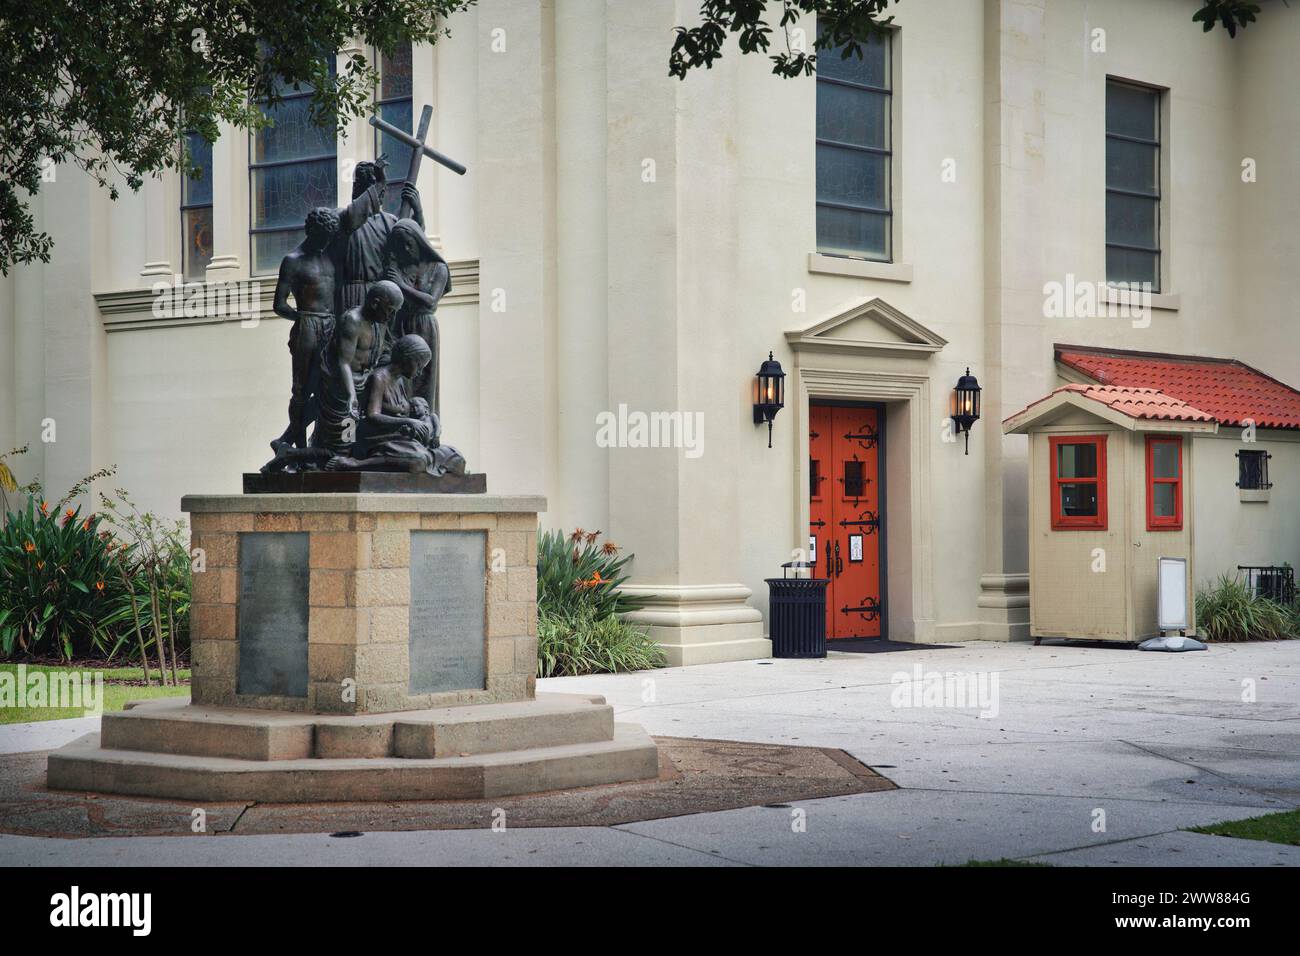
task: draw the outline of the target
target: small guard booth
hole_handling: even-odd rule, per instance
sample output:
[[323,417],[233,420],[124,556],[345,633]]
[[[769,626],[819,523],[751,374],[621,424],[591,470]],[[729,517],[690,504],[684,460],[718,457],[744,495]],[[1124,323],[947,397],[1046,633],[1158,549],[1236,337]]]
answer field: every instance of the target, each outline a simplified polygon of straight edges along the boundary
[[[1154,388],[1068,384],[1003,421],[1003,433],[1028,435],[1030,633],[1037,639],[1050,637],[1135,643],[1162,634],[1162,627],[1194,633],[1192,546],[1192,438],[1197,434],[1214,434],[1219,426],[1212,416]],[[1170,607],[1185,608],[1185,621],[1170,617]],[[1166,596],[1164,609],[1157,606],[1160,593]]]

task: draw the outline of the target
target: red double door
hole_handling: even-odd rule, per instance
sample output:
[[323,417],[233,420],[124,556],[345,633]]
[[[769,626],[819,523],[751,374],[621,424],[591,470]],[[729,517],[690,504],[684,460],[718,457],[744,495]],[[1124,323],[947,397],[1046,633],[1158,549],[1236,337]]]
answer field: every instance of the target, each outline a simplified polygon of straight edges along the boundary
[[882,530],[880,464],[883,420],[879,409],[872,407],[817,405],[810,405],[810,518],[809,539],[816,576],[830,578],[827,590],[827,638],[880,637],[883,612],[881,586]]

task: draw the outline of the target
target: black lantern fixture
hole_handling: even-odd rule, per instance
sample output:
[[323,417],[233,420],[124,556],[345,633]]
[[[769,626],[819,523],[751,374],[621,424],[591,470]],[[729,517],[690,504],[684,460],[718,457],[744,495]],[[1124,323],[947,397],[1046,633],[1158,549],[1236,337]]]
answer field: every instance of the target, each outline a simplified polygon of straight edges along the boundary
[[779,362],[774,359],[773,353],[769,351],[769,358],[762,363],[756,376],[755,397],[753,408],[755,425],[767,422],[769,433],[769,448],[771,448],[772,422],[776,415],[784,407],[784,381],[785,375]]
[[955,404],[952,418],[959,433],[965,433],[966,439],[965,455],[969,455],[969,435],[971,427],[980,417],[980,397],[981,389],[977,380],[968,367],[965,374],[959,378],[954,391]]

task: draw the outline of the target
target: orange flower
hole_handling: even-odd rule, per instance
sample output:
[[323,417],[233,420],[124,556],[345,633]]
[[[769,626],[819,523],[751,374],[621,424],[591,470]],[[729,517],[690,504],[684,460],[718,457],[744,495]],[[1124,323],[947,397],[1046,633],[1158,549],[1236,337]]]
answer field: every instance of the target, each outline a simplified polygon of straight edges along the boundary
[[582,528],[577,528],[570,536],[570,540],[574,542],[580,541],[586,536],[586,532]]
[[24,544],[24,548],[25,552],[30,553],[35,551],[35,543],[29,540]]
[[105,586],[105,582],[102,580],[97,580],[95,587],[97,591],[102,592]]
[[618,546],[612,542],[608,541],[602,545],[601,551],[606,555],[613,555],[619,550]]
[[91,518],[86,518],[82,525],[82,531],[90,531]]
[[36,565],[37,569],[40,570],[44,569],[45,564],[44,560],[39,560]]
[[591,578],[575,582],[575,586],[579,589],[585,590],[597,587],[602,584],[609,583],[601,577],[599,571],[595,571]]
[[598,529],[597,531],[591,532],[586,535],[586,540],[589,545],[595,542],[601,533]]
[[63,519],[63,523],[66,525],[75,515],[74,509],[66,509]]
[[43,501],[40,506],[40,510],[43,515],[48,516],[49,512],[49,506],[48,502]]

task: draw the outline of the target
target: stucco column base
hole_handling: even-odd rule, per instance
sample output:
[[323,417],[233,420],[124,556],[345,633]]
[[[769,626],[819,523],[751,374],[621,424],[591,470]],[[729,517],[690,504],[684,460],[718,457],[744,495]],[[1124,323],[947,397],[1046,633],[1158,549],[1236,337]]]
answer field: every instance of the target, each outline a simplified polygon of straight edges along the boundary
[[1025,641],[1031,639],[1029,619],[1029,577],[1027,573],[983,574],[980,580],[981,592],[977,602],[979,609],[979,638],[983,640],[1000,641]]
[[739,584],[695,585],[646,585],[630,584],[623,587],[623,592],[646,601],[645,608],[625,615],[628,621],[646,627],[650,637],[663,648],[668,666],[680,666],[771,657],[771,640],[764,636],[762,614],[746,603],[753,591]]

